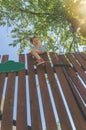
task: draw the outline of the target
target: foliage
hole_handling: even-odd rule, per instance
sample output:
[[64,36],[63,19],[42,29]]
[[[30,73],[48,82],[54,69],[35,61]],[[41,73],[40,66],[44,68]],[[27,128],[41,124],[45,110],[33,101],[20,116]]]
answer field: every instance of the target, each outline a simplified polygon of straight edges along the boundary
[[77,13],[75,16],[75,8],[78,3],[78,6],[81,0],[76,0],[76,2],[73,1],[75,0],[52,0],[54,1],[48,0],[14,0],[0,0],[0,25],[12,27],[11,36],[14,39],[12,44],[11,45],[15,46],[18,44],[20,45],[19,52],[20,53],[23,51],[26,46],[30,46],[30,42],[29,41],[30,37],[34,36],[35,35],[39,37],[40,37],[41,41],[44,42],[48,42],[48,50],[52,50],[61,53],[69,51],[73,52],[74,51],[77,49],[79,44],[84,44],[85,46],[86,42],[85,37],[84,38],[78,30],[78,33],[75,29],[76,26],[74,22],[73,23],[73,19],[77,20]]

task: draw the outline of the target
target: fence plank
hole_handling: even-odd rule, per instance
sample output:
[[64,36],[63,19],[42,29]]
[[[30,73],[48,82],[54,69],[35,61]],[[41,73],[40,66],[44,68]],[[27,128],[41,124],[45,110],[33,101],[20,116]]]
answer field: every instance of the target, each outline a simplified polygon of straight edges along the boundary
[[[1,107],[2,95],[4,83],[5,82],[5,78],[6,74],[4,73],[5,74],[1,73],[0,74],[0,112],[1,110],[2,112]],[[1,114],[1,111],[0,113]],[[0,115],[0,116],[1,116],[2,115]]]
[[[18,72],[18,99],[17,114],[17,119],[16,126],[16,130],[28,130],[27,121],[26,105],[26,86],[25,77],[26,73],[25,70],[22,70]],[[25,59],[23,54],[21,54],[19,58],[19,61],[25,63]]]
[[2,63],[8,60],[9,56],[7,55],[3,55],[2,58],[2,62],[1,60]]
[[[55,78],[53,69],[52,68],[49,62],[48,64],[47,62],[46,67],[46,72],[47,72],[50,84],[54,99],[56,106],[60,121],[62,129],[65,130],[69,129],[72,130],[71,124],[70,123],[69,118],[66,111],[62,98],[61,94],[58,88],[58,85]],[[46,54],[45,56],[44,56],[46,60],[49,60]]]
[[81,57],[86,61],[86,53],[82,52],[80,52]]
[[86,127],[85,124],[84,119],[81,115],[80,109],[78,107],[77,103],[75,101],[74,97],[72,96],[74,96],[71,91],[71,89],[70,89],[67,81],[64,74],[63,73],[61,69],[62,68],[58,68],[58,70],[56,67],[56,72],[59,78],[62,88],[64,93],[69,107],[72,114],[73,119],[76,127],[76,129],[80,130],[85,128]]
[[31,119],[32,129],[35,130],[42,130],[42,126],[40,114],[39,105],[37,92],[35,75],[34,64],[34,60],[33,60],[31,55],[29,53],[27,56],[28,69],[29,77],[28,79],[29,83],[30,98],[30,105],[31,109],[30,107],[31,111]]
[[[1,111],[2,107],[1,104],[2,106],[1,102],[3,99],[3,103],[4,105],[4,100],[2,96],[3,88],[5,80],[6,74],[7,73],[0,73],[0,120],[2,116],[2,109]],[[4,61],[8,60],[8,55],[3,55],[2,58],[1,63],[6,62]]]
[[[82,84],[81,86],[81,82],[79,85],[79,82],[80,80],[77,81],[77,78],[73,70],[70,68],[68,71],[68,73],[66,73],[67,80],[69,81],[70,87],[71,87],[73,92],[78,104],[78,106],[81,110],[81,112],[86,119],[86,99],[85,101],[86,97],[85,99],[86,94],[86,90],[83,86]],[[71,80],[69,77],[69,76],[72,78]],[[74,81],[74,82],[73,83],[73,81]],[[80,87],[80,88],[79,89],[79,87]],[[77,88],[78,88],[78,89],[77,90]]]
[[[72,115],[74,122],[75,125],[77,130],[79,130],[84,129],[82,130],[86,129],[85,121],[82,115],[81,116],[81,112],[77,103],[72,92],[67,80],[64,73],[62,72],[64,72],[62,68],[63,67],[55,67],[55,70],[58,77],[63,91],[66,98],[66,100],[70,109],[70,111]],[[53,62],[56,62],[56,59],[53,59],[53,56],[52,58]]]
[[84,69],[85,71],[86,69],[86,62],[81,56],[79,52],[77,54],[77,52],[73,54],[77,59],[78,61]]
[[76,61],[72,55],[71,54],[67,54],[67,58],[68,57],[70,61],[73,65],[79,75],[80,75],[86,85],[86,75],[82,68],[81,67]]
[[46,82],[47,79],[45,77],[45,70],[44,66],[38,66],[37,69],[37,71],[39,82],[41,92],[43,104],[44,112],[46,122],[46,126],[47,128],[45,129],[50,130],[57,130],[57,125],[55,120],[54,113],[52,109],[52,107],[49,94],[48,89]]
[[14,94],[15,80],[15,73],[9,73],[8,76],[8,81],[7,86],[5,99],[3,112],[1,126],[1,130],[12,130],[13,122],[13,104]]
[[[71,87],[75,95],[80,106],[81,106],[81,108],[84,113],[84,115],[86,115],[86,108],[85,108],[85,105],[84,105],[82,100],[84,100],[85,103],[86,104],[86,89],[78,77],[77,74],[74,69],[72,67],[68,68],[66,67],[66,73],[68,73],[68,80],[70,78],[71,79],[70,87]],[[63,63],[67,64],[67,61],[66,58],[64,57],[64,55],[58,57],[60,57],[61,60],[62,60]],[[80,96],[79,95],[78,92],[80,93]],[[73,84],[71,85],[71,84]],[[76,88],[78,88],[76,89]],[[78,90],[78,92],[77,91]],[[75,85],[74,84],[75,84]],[[80,97],[81,96],[81,97]]]

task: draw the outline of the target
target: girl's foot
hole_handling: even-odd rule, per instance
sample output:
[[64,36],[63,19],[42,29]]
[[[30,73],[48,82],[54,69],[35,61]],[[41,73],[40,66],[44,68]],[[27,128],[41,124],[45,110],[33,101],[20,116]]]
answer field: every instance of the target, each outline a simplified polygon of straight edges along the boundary
[[38,60],[38,64],[36,65],[40,65],[44,63],[45,63],[45,62],[42,58]]

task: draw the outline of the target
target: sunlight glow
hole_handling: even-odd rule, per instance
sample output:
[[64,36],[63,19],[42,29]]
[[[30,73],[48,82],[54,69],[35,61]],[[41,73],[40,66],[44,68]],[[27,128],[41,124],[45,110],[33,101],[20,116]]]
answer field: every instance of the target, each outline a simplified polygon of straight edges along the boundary
[[77,13],[80,19],[82,19],[86,20],[86,0],[83,1],[82,0],[78,6],[77,11]]
[[68,10],[70,16],[71,22],[73,28],[73,32],[75,32],[79,31],[82,35],[84,37],[86,37],[86,0],[80,0],[80,2],[79,4],[79,0],[72,0],[70,1],[66,0],[66,6]]
[[86,37],[86,0],[81,0],[80,4],[78,5],[77,12],[78,17],[80,26],[80,31],[82,35]]

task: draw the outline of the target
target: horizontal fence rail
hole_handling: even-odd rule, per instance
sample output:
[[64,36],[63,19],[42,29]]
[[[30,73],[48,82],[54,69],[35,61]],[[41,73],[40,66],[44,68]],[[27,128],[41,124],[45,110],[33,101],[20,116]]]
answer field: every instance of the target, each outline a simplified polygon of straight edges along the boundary
[[[82,52],[78,52],[71,54],[70,53],[63,55],[59,55],[56,53],[50,52],[49,54],[45,53],[40,56],[43,57],[46,62],[45,64],[38,66],[36,64],[36,59],[29,54],[20,54],[19,57],[19,61],[25,64],[25,69],[16,72],[0,73],[0,130],[86,130],[86,54]],[[8,60],[9,60],[9,56],[8,55],[4,55],[0,57],[0,62],[3,63]]]

